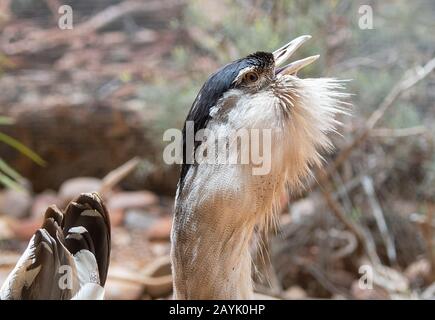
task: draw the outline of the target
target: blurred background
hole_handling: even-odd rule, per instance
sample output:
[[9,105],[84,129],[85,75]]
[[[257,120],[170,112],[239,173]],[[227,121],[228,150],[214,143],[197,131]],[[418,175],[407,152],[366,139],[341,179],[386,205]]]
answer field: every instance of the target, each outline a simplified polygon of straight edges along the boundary
[[[46,207],[54,203],[61,207],[81,192],[99,190],[106,200],[113,226],[112,260],[106,290],[108,299],[165,299],[171,297],[171,278],[168,254],[173,200],[179,168],[162,163],[163,133],[168,128],[181,128],[193,100],[208,75],[224,64],[255,51],[272,51],[303,33],[313,35],[312,40],[297,52],[296,58],[320,54],[318,62],[303,70],[299,77],[328,76],[351,80],[346,87],[352,94],[353,116],[343,118],[342,136],[333,136],[336,151],[327,157],[326,169],[316,171],[316,181],[307,181],[307,190],[296,196],[283,195],[281,217],[277,232],[269,235],[264,250],[269,253],[267,259],[256,258],[256,291],[280,298],[326,298],[381,299],[435,297],[435,253],[434,249],[435,205],[435,59],[435,2],[428,0],[404,1],[287,0],[283,1],[246,0],[230,1],[162,0],[137,1],[129,0],[0,0],[0,285],[14,265],[31,236],[40,225]],[[73,29],[59,29],[59,7],[66,4],[73,9]],[[372,11],[373,25],[367,19]]]

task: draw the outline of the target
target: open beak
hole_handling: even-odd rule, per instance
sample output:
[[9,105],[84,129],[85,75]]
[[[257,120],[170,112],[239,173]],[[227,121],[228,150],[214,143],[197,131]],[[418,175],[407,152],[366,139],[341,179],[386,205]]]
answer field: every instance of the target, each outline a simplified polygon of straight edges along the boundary
[[287,44],[277,50],[273,52],[273,54],[275,61],[275,75],[282,75],[287,74],[292,75],[296,75],[299,70],[315,61],[319,58],[319,55],[309,57],[289,63],[283,67],[279,67],[288,60],[300,46],[310,39],[311,39],[311,35],[303,35],[293,40]]

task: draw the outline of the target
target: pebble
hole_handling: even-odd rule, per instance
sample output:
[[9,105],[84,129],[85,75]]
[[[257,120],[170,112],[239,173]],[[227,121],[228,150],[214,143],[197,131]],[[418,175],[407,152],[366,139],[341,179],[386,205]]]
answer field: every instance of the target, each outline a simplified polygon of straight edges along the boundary
[[11,189],[6,189],[0,193],[0,214],[7,215],[11,217],[20,219],[28,216],[30,212],[30,208],[32,204],[33,199],[29,192],[25,191],[19,191]]
[[62,201],[66,203],[72,200],[78,196],[82,193],[98,192],[102,186],[102,182],[100,179],[89,177],[77,177],[79,178],[74,178],[66,180],[59,188],[59,196],[62,200]]
[[143,229],[145,230],[150,228],[158,219],[156,216],[149,214],[145,211],[140,209],[130,209],[125,213],[124,223],[127,228],[138,229]]
[[111,210],[120,209],[124,210],[132,208],[145,208],[152,205],[158,204],[159,198],[153,193],[149,191],[136,191],[134,192],[121,192],[115,193],[109,198],[107,202],[107,206],[109,211]]

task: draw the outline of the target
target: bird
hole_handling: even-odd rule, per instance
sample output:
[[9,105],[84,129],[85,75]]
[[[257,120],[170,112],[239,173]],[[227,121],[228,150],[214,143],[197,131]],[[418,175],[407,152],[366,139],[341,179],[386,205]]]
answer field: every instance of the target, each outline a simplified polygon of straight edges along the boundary
[[53,205],[47,208],[41,228],[37,230],[30,240],[26,249],[6,279],[0,290],[0,300],[99,300],[104,298],[104,287],[107,277],[110,258],[111,239],[110,218],[103,202],[97,193],[84,193],[69,203],[64,212]]
[[[325,164],[321,152],[333,150],[330,133],[335,133],[341,123],[336,116],[348,113],[348,95],[345,91],[345,81],[334,78],[298,78],[298,71],[316,61],[319,56],[312,56],[285,64],[298,48],[312,37],[306,34],[296,38],[274,52],[259,51],[225,65],[208,77],[198,93],[186,118],[182,133],[182,163],[175,198],[173,223],[171,233],[171,258],[175,299],[255,299],[252,276],[252,262],[250,250],[255,232],[267,230],[276,224],[280,197],[285,191],[296,192],[302,190],[305,180],[313,175],[313,168]],[[220,161],[224,157],[240,160],[243,155],[240,135],[234,134],[244,130],[270,133],[270,149],[265,149],[267,140],[260,140],[259,148],[270,152],[270,170],[264,174],[254,174],[254,169],[259,165],[250,160],[246,163]],[[255,148],[258,139],[244,140],[248,147]],[[226,147],[215,149],[216,141],[227,141]],[[192,125],[195,139],[191,142],[189,131]],[[205,155],[208,161],[201,161],[201,155]],[[212,132],[215,139],[209,139]]]

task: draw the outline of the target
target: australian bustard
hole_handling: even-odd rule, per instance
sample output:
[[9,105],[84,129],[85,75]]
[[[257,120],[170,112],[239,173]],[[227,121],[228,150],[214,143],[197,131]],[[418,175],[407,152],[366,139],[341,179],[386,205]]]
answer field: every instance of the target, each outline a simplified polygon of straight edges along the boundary
[[[346,97],[340,81],[329,78],[301,79],[296,76],[298,70],[316,60],[318,56],[309,57],[280,67],[310,36],[301,36],[273,53],[258,52],[228,64],[212,75],[203,86],[194,102],[187,118],[183,136],[183,163],[176,196],[175,211],[171,236],[172,246],[171,252],[174,280],[174,299],[234,299],[253,298],[253,288],[251,276],[251,258],[249,250],[255,228],[267,228],[273,220],[279,198],[287,185],[292,189],[300,188],[302,179],[309,175],[311,166],[320,166],[322,161],[319,151],[333,147],[326,134],[335,131],[338,123],[334,115],[344,112],[342,99]],[[0,290],[0,299],[99,299],[103,297],[110,256],[110,225],[108,213],[97,194],[84,194],[69,205],[64,213],[54,207],[47,209],[43,226],[35,234],[24,253]],[[271,132],[270,151],[266,140],[248,140],[248,152],[259,143],[256,147],[270,153],[270,170],[255,173],[256,163],[220,163],[222,152],[237,162],[244,156],[237,133],[242,129]],[[189,120],[194,123],[194,133],[207,128],[219,139],[229,143],[224,149],[214,149],[215,140],[211,139],[192,143],[192,150],[188,149],[187,133]],[[206,153],[208,160],[215,158],[215,163],[188,162],[199,151]],[[58,271],[61,266],[67,266],[72,273],[68,283],[61,279],[63,274]]]
[[[329,78],[302,79],[297,77],[298,70],[316,60],[319,56],[313,56],[281,66],[311,36],[301,36],[272,53],[258,52],[224,66],[208,78],[198,94],[187,117],[183,132],[183,163],[177,190],[173,224],[171,236],[172,246],[171,255],[174,279],[174,299],[253,299],[253,286],[251,276],[251,258],[249,248],[255,228],[267,228],[273,220],[279,200],[287,185],[293,190],[301,187],[301,181],[311,172],[309,168],[323,164],[319,151],[331,149],[332,145],[327,135],[335,130],[339,123],[335,118],[336,114],[345,112],[341,81]],[[243,147],[236,132],[242,130],[271,131],[270,169],[267,173],[254,174],[255,166],[252,162],[222,164],[219,159],[241,159]],[[215,139],[206,138],[191,144],[188,140],[189,120],[194,126],[194,134],[205,128],[214,134]],[[257,143],[267,153],[266,140],[255,141],[250,139],[248,151]],[[225,148],[216,148],[217,139],[229,142]],[[207,156],[208,162],[193,161],[198,154]]]

